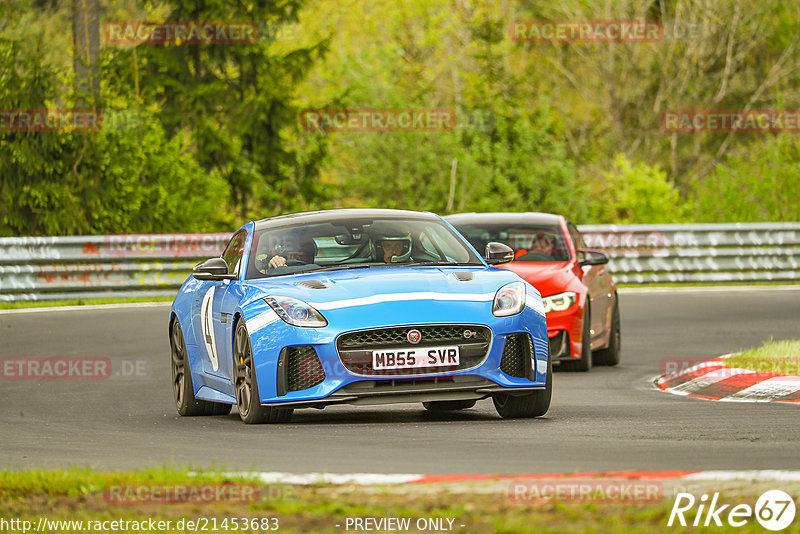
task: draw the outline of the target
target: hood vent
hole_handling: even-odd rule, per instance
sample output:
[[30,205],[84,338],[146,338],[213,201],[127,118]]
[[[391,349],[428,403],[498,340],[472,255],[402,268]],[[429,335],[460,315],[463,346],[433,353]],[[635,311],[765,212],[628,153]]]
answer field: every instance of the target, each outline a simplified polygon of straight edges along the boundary
[[310,279],[312,280],[307,280],[296,282],[296,285],[311,289],[325,289],[328,287],[324,283],[320,281],[315,279]]
[[472,272],[455,271],[453,274],[456,279],[460,281],[469,281],[473,280],[474,276],[474,273]]

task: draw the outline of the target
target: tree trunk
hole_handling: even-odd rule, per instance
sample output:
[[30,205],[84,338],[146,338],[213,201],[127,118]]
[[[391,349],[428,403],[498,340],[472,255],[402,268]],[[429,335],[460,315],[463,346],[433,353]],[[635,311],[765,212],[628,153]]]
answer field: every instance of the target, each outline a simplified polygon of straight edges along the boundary
[[99,0],[72,0],[73,62],[77,95],[76,107],[83,108],[96,106],[99,95],[99,75],[97,67],[100,43],[99,21],[100,11]]

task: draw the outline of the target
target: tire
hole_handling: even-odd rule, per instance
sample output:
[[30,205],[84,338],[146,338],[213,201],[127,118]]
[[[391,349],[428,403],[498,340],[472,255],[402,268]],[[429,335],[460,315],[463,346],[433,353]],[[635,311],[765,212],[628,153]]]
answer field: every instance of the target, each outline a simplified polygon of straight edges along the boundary
[[615,366],[619,364],[620,360],[621,344],[621,323],[618,302],[615,294],[615,301],[612,313],[611,330],[608,348],[596,351],[594,354],[595,363],[598,365]]
[[529,418],[538,417],[546,414],[550,406],[552,395],[552,362],[548,360],[548,367],[546,377],[546,386],[544,390],[521,396],[513,396],[509,394],[497,394],[493,396],[493,403],[498,413],[503,419],[520,418]]
[[293,412],[292,408],[277,408],[261,405],[257,379],[254,369],[250,339],[244,321],[240,320],[237,324],[235,330],[233,352],[235,368],[235,392],[240,419],[248,424],[277,423],[290,421]]
[[456,400],[452,401],[437,401],[423,402],[423,405],[426,410],[433,412],[454,411],[472,408],[476,404],[477,400]]
[[185,342],[179,321],[175,319],[173,323],[170,339],[171,351],[171,362],[173,386],[173,397],[175,401],[177,412],[182,416],[194,416],[225,415],[231,412],[232,405],[197,399],[194,394],[192,378],[186,351]]
[[591,369],[593,358],[591,348],[591,330],[590,332],[591,317],[590,308],[587,299],[587,303],[584,312],[582,332],[582,347],[581,356],[579,360],[566,361],[561,364],[566,371],[587,372]]

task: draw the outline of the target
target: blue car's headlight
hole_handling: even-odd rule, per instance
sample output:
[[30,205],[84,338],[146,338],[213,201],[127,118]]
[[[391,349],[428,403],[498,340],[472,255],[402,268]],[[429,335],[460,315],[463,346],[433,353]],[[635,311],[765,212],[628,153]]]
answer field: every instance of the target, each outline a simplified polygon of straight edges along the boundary
[[577,294],[573,292],[565,292],[542,298],[545,313],[552,311],[562,311],[571,307],[577,301]]
[[300,300],[289,297],[279,297],[265,297],[264,300],[276,313],[282,320],[291,325],[303,327],[322,327],[327,326],[327,321],[320,312],[308,304]]
[[523,309],[525,305],[526,292],[524,282],[513,282],[502,287],[498,290],[495,296],[492,308],[492,313],[496,316],[500,317],[514,315],[520,313]]

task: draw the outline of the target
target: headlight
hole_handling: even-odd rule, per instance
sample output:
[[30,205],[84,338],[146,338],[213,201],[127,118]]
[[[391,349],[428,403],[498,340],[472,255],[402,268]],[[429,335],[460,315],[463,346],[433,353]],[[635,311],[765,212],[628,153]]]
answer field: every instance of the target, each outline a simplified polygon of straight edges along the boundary
[[497,291],[493,302],[492,313],[496,316],[500,317],[514,315],[520,313],[525,305],[526,290],[523,282],[514,282],[504,286]]
[[265,297],[264,300],[276,313],[282,320],[291,325],[303,327],[322,327],[327,326],[327,321],[320,312],[308,304],[300,300],[289,297]]
[[571,307],[576,302],[577,294],[573,292],[565,292],[542,298],[545,313],[553,311],[563,311]]

